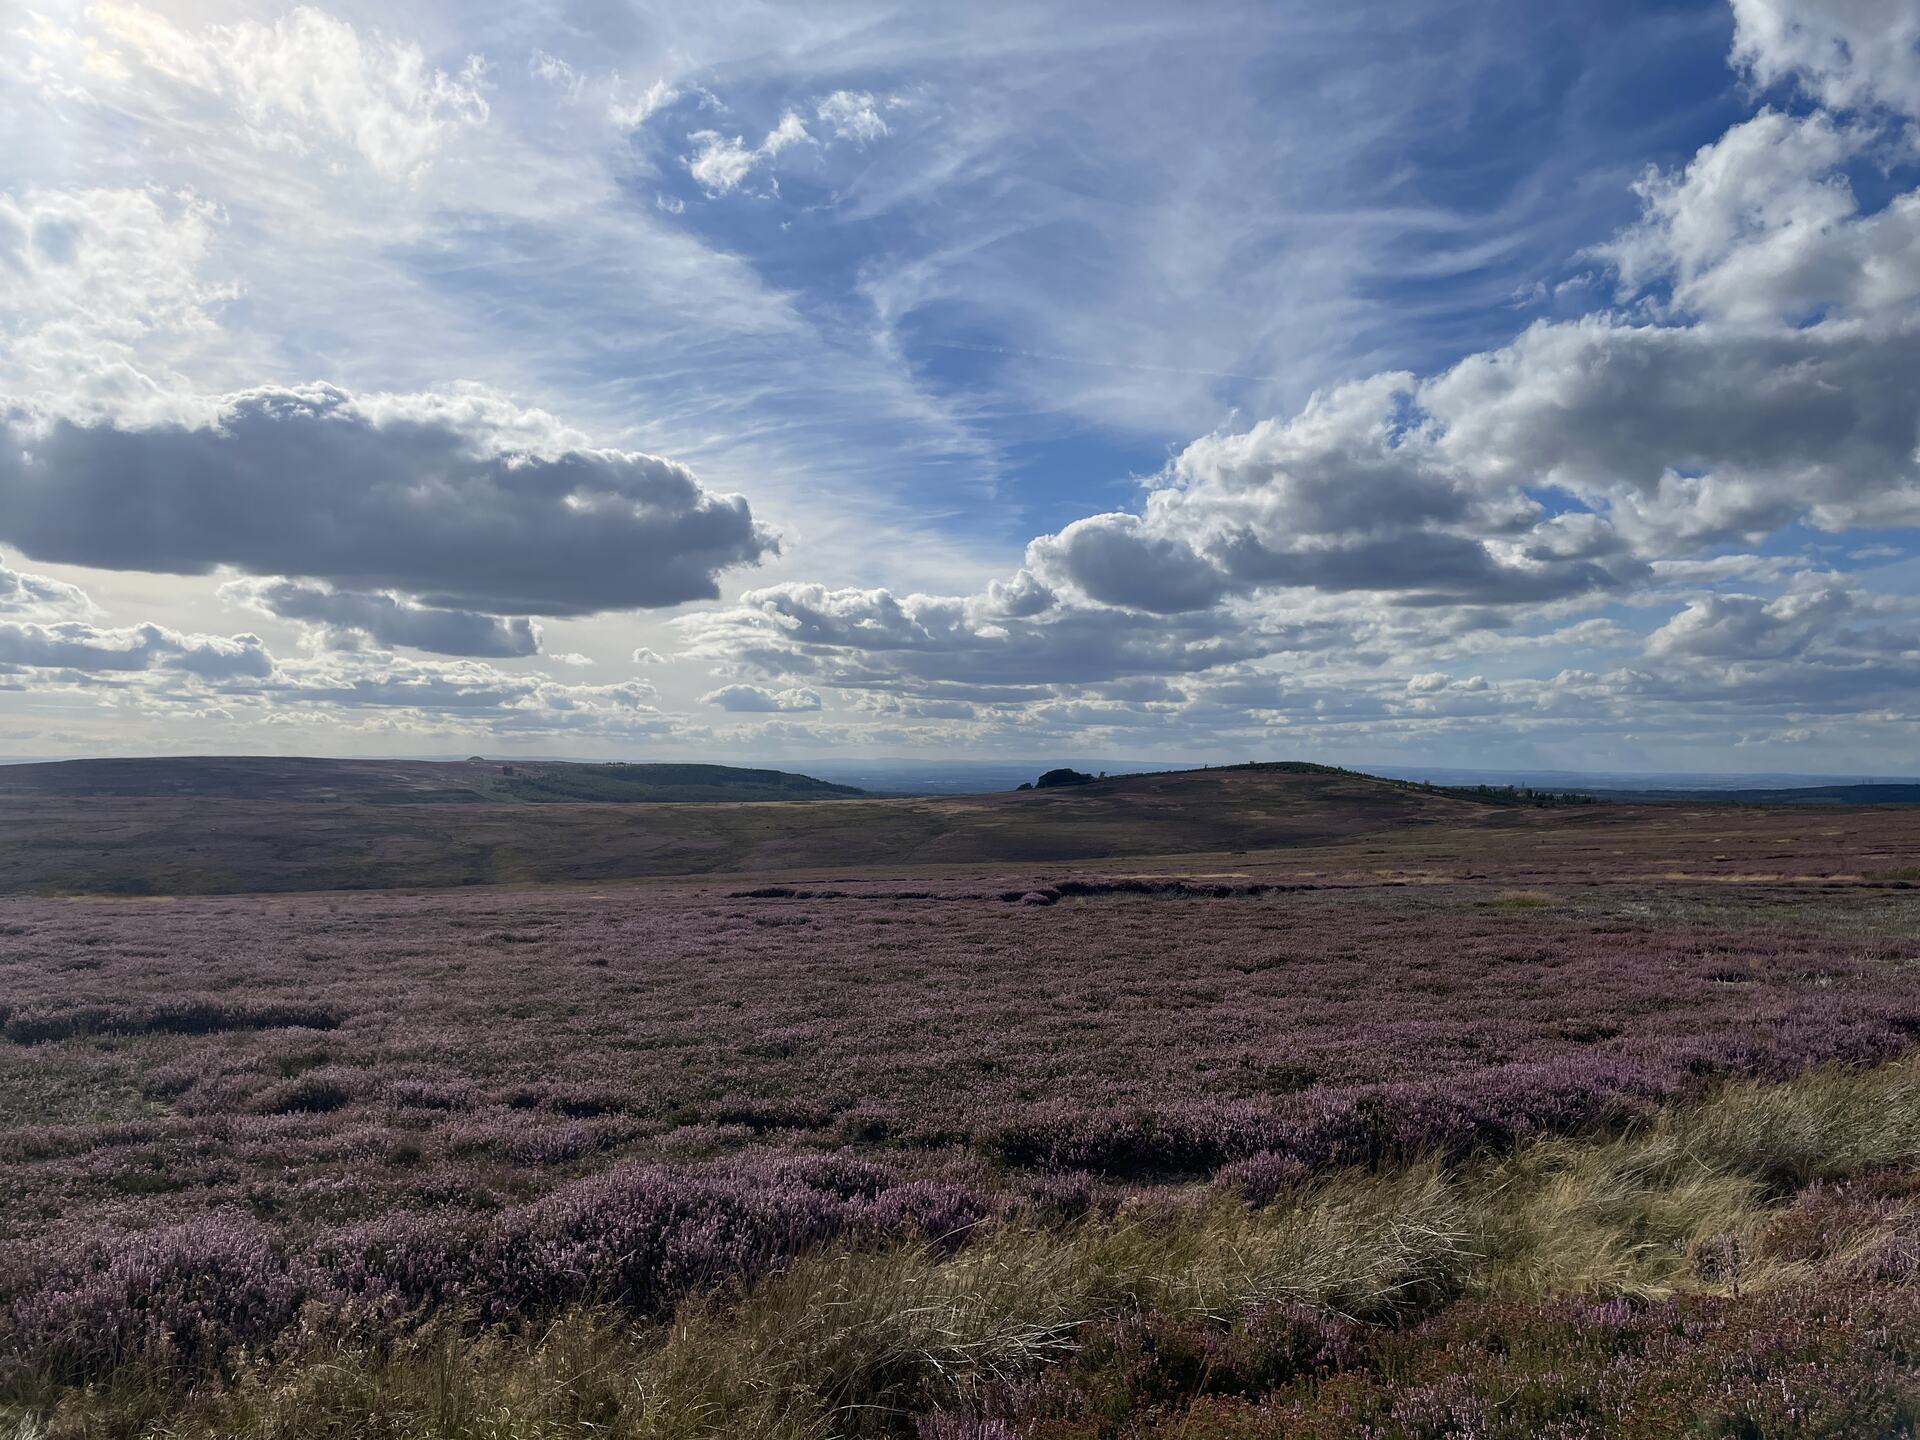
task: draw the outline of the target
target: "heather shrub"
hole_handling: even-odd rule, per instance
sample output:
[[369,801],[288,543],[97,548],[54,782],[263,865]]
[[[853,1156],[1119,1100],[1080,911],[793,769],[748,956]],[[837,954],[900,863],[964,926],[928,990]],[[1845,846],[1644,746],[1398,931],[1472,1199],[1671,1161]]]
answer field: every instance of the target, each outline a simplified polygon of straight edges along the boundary
[[392,1105],[404,1109],[453,1111],[471,1109],[476,1103],[475,1088],[469,1083],[458,1081],[443,1081],[403,1078],[388,1081],[383,1088],[383,1097]]
[[575,1085],[564,1085],[551,1088],[543,1100],[544,1104],[572,1118],[588,1118],[620,1113],[627,1108],[627,1099],[621,1092],[603,1086]]
[[821,1193],[794,1184],[755,1192],[655,1169],[621,1170],[570,1186],[528,1207],[508,1212],[483,1242],[479,1263],[489,1276],[488,1312],[495,1316],[554,1309],[571,1303],[604,1302],[644,1315],[661,1315],[679,1296],[696,1287],[748,1279],[777,1256],[838,1232],[838,1209]]
[[307,1072],[272,1087],[255,1103],[259,1113],[267,1115],[321,1114],[346,1108],[354,1099],[353,1078],[350,1072],[334,1068]]
[[494,1156],[521,1165],[537,1167],[565,1165],[618,1141],[627,1129],[616,1121],[557,1120],[545,1113],[519,1113],[509,1110],[486,1110],[459,1117],[443,1131],[454,1153]]
[[415,1319],[437,1311],[464,1309],[472,1300],[485,1247],[483,1226],[468,1216],[395,1210],[378,1219],[322,1235],[311,1248],[307,1262],[316,1290],[343,1303],[357,1318],[389,1324]]
[[945,1249],[957,1248],[989,1214],[985,1201],[965,1188],[937,1181],[918,1181],[895,1185],[869,1200],[856,1227],[883,1236],[921,1237],[930,1244]]
[[133,1005],[22,1008],[8,1016],[3,1029],[7,1039],[23,1044],[47,1043],[90,1034],[134,1034],[155,1033],[193,1035],[232,1030],[292,1027],[326,1030],[339,1025],[340,1015],[327,1008],[307,1004],[220,998],[216,1000],[172,1000]]
[[237,1352],[268,1344],[292,1322],[303,1296],[273,1236],[256,1222],[219,1214],[148,1233],[105,1238],[44,1261],[35,1283],[6,1282],[13,1295],[0,1341],[10,1355],[76,1381],[127,1361],[141,1360],[188,1372],[224,1366]]

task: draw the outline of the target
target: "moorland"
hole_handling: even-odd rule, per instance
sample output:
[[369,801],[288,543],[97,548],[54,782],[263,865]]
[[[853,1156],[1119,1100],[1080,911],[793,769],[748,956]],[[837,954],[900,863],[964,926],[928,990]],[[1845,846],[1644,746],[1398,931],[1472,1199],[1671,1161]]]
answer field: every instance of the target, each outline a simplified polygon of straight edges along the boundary
[[0,1418],[31,1436],[915,1436],[922,1440],[1129,1437],[1904,1436],[1920,1425],[1920,810],[1889,806],[1546,805],[1404,785],[1311,766],[1243,767],[960,799],[577,799],[508,791],[471,761],[467,799],[439,773],[304,773],[267,799],[176,774],[0,788]]

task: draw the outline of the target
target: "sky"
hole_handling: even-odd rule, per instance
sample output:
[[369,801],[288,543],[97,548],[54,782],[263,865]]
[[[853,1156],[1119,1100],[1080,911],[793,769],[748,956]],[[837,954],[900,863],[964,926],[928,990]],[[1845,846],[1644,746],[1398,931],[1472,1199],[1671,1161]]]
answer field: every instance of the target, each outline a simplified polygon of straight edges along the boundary
[[1244,759],[1625,771],[1911,773],[1920,754],[1920,9],[1907,0],[1483,0],[1143,4],[653,3],[649,0],[330,0],[324,5],[0,1],[0,757],[173,753],[472,754],[802,763],[816,757]]

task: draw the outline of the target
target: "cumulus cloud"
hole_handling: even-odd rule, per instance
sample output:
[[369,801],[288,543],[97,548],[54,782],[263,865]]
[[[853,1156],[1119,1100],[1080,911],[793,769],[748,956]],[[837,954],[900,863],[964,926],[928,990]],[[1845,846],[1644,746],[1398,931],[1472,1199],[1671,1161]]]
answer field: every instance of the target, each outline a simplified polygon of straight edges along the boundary
[[1468,359],[1422,388],[1422,401],[1442,432],[1435,448],[1450,462],[1492,484],[1557,486],[1609,508],[1610,519],[1644,545],[1659,548],[1767,532],[1803,514],[1825,529],[1920,521],[1920,457],[1916,457],[1914,415],[1920,412],[1920,315],[1897,313],[1883,319],[1764,329],[1623,324],[1609,317],[1534,326],[1510,346]]
[[1662,281],[1669,283],[1673,308],[1694,315],[1743,323],[1792,322],[1829,315],[1874,315],[1920,296],[1920,195],[1900,195],[1880,213],[1864,217],[1843,165],[1873,144],[1871,131],[1838,123],[1828,115],[1789,116],[1769,109],[1701,149],[1681,174],[1650,173],[1638,187],[1645,208],[1642,220],[1598,253],[1611,260],[1630,293]]
[[1197,553],[1182,539],[1153,534],[1142,519],[1128,514],[1106,514],[1074,522],[1055,535],[1038,538],[1029,546],[1026,559],[1029,570],[1044,576],[1055,576],[1101,603],[1166,614],[1212,608],[1233,585],[1228,576]]
[[688,637],[687,654],[846,689],[908,692],[922,698],[1000,703],[1036,698],[1049,686],[1099,683],[1130,677],[1197,673],[1257,655],[1323,649],[1342,643],[1352,632],[1336,620],[1282,622],[1212,611],[1168,615],[1148,623],[1122,609],[1086,605],[1058,606],[1028,618],[999,614],[967,597],[897,596],[884,589],[835,589],[813,584],[785,584],[748,592],[731,609],[688,616],[677,622]]
[[222,97],[234,106],[248,134],[264,146],[306,155],[315,144],[329,144],[355,151],[376,174],[402,180],[422,171],[452,133],[488,120],[484,60],[470,55],[455,74],[429,64],[419,45],[374,33],[364,36],[350,23],[309,6],[296,7],[271,23],[250,20],[193,30],[139,5],[95,4],[89,13],[115,57],[163,76],[181,87]]
[[16,414],[0,462],[0,535],[38,558],[108,568],[202,575],[223,564],[258,574],[317,578],[346,591],[399,591],[435,608],[502,614],[575,615],[713,598],[720,570],[756,561],[776,547],[742,497],[713,494],[679,463],[635,452],[528,443],[540,430],[529,420],[521,434],[445,397],[355,397],[332,386],[248,390],[219,400],[211,425],[163,424],[136,428]]
[[[1647,653],[1658,657],[1722,660],[1774,660],[1800,656],[1816,645],[1833,649],[1860,646],[1860,636],[1847,637],[1841,630],[1848,621],[1865,617],[1873,608],[1872,602],[1854,587],[1843,583],[1816,580],[1772,599],[1743,594],[1717,594],[1696,599],[1647,638]],[[1904,640],[1908,645],[1920,642],[1920,632],[1910,625]]]
[[1907,0],[1732,0],[1735,23],[1733,61],[1763,87],[1794,80],[1823,105],[1837,109],[1880,106],[1908,115],[1920,114],[1920,12]]
[[220,588],[223,598],[276,617],[315,626],[349,648],[358,648],[362,639],[384,646],[403,646],[442,654],[494,658],[530,656],[540,651],[539,629],[526,617],[506,617],[421,605],[391,593],[343,591],[321,583],[272,578],[232,581]]
[[154,623],[110,629],[77,622],[47,624],[0,620],[0,688],[48,694],[89,694],[111,684],[117,704],[147,708],[161,717],[216,713],[227,718],[274,720],[300,714],[339,725],[425,731],[450,729],[510,733],[620,737],[672,735],[680,723],[656,708],[656,688],[638,679],[601,685],[567,683],[539,673],[511,673],[479,660],[419,660],[375,649],[332,651],[290,659],[273,657],[258,637],[187,634]]
[[1519,490],[1481,486],[1469,469],[1448,464],[1429,431],[1411,427],[1419,391],[1408,376],[1390,374],[1316,395],[1292,421],[1264,421],[1240,434],[1208,436],[1187,447],[1149,497],[1144,515],[1108,514],[1079,521],[1029,546],[1027,569],[1102,603],[1162,614],[1210,608],[1228,596],[1289,587],[1327,592],[1367,591],[1416,605],[1536,603],[1623,585],[1646,573],[1604,522],[1592,515],[1547,516]]
[[96,609],[87,595],[79,587],[47,577],[16,571],[0,562],[0,615],[57,616],[89,616]]
[[44,624],[8,620],[0,623],[0,668],[57,669],[87,673],[173,670],[208,679],[263,678],[272,672],[272,660],[259,638],[250,634],[231,637],[184,634],[153,624],[121,629],[103,629],[78,621]]
[[744,713],[792,713],[816,711],[822,708],[822,698],[816,690],[804,687],[775,691],[751,684],[730,684],[701,696],[701,702],[729,712]]

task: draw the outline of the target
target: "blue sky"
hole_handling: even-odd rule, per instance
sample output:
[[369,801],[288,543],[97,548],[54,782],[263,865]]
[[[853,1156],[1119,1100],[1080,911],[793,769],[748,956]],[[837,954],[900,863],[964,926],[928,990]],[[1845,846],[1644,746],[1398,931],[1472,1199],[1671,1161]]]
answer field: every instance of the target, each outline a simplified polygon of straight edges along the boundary
[[1910,767],[1915,750],[1920,500],[1920,20],[1904,0],[1232,5],[81,4],[18,10],[0,70],[0,755],[228,750],[784,759],[829,755],[1239,757],[1572,768],[1874,771]]

